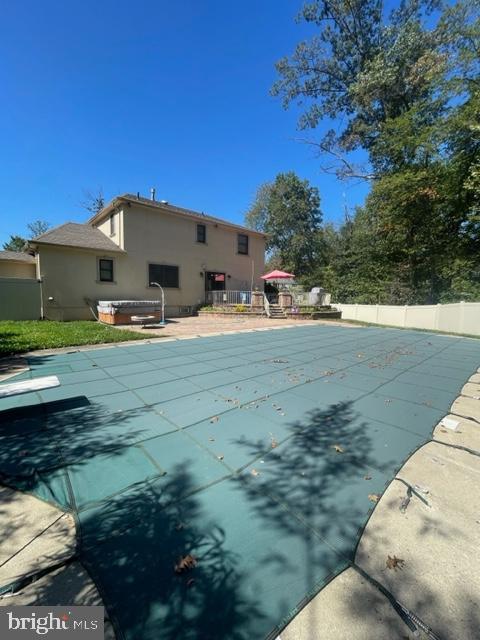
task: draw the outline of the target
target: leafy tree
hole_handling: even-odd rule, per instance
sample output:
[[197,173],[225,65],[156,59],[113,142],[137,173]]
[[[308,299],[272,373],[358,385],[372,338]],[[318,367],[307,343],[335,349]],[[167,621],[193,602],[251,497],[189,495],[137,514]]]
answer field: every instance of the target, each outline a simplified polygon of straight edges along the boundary
[[268,217],[268,209],[273,185],[270,183],[264,183],[258,187],[254,200],[250,208],[245,217],[245,223],[247,227],[259,231],[265,231],[265,229]]
[[274,182],[260,187],[255,200],[245,217],[246,224],[267,233],[267,249],[277,264],[281,264],[282,268],[299,276],[309,274],[319,257],[322,215],[320,209],[320,196],[317,188],[311,186],[307,180],[302,180],[293,172],[278,174]]
[[23,248],[26,243],[26,239],[20,236],[16,235],[11,235],[9,241],[3,244],[3,249],[5,250],[19,252],[23,251]]
[[347,302],[376,303],[390,303],[397,294],[400,286],[391,265],[385,260],[379,245],[375,240],[377,234],[376,221],[367,209],[358,207],[353,217],[348,217],[338,230],[329,229],[325,235],[327,246],[327,262],[316,278],[317,282],[333,293],[336,301]]
[[[17,235],[11,235],[9,241],[3,245],[3,249],[5,250],[21,252],[24,248],[28,241],[27,239],[21,236]],[[40,235],[49,229],[50,225],[46,222],[41,220],[37,220],[27,225],[30,233],[28,238],[32,239]]]
[[[291,57],[280,60],[276,65],[280,78],[272,88],[272,94],[282,97],[285,108],[293,101],[308,105],[298,122],[301,129],[315,128],[319,122],[337,118],[341,124],[339,131],[329,130],[318,144],[320,150],[333,156],[338,160],[337,172],[339,176],[354,176],[375,177],[383,167],[384,157],[375,150],[384,125],[417,106],[417,121],[432,118],[430,99],[434,93],[435,81],[446,72],[446,56],[443,49],[448,39],[448,29],[426,28],[424,18],[438,3],[428,0],[406,0],[384,20],[382,0],[317,0],[305,5],[301,14],[302,19],[317,26],[319,31],[310,41],[300,43]],[[373,167],[367,172],[359,172],[344,154],[359,148],[368,150]],[[439,99],[438,109],[445,105],[446,95]],[[426,106],[426,113],[422,112],[420,105]]]
[[[364,206],[336,232],[326,234],[329,266],[316,265],[344,301],[393,302],[435,302],[465,296],[480,296],[480,23],[477,0],[463,0],[450,7],[431,0],[404,0],[397,9],[384,16],[381,0],[318,0],[303,7],[302,18],[318,27],[313,40],[299,44],[292,57],[281,60],[277,66],[280,77],[273,89],[287,107],[294,100],[307,106],[300,120],[300,128],[315,128],[318,123],[338,119],[337,131],[330,130],[316,145],[335,161],[324,169],[336,172],[340,178],[358,176],[372,178],[372,188]],[[359,148],[367,152],[369,167],[357,167],[351,162],[349,153]]]

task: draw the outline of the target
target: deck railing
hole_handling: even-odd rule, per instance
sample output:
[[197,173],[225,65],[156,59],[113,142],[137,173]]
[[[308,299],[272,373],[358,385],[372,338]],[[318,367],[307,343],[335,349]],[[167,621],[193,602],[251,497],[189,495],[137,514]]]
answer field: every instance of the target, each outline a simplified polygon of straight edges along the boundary
[[295,291],[292,296],[292,301],[295,306],[305,306],[309,305],[309,294],[310,293],[306,292]]
[[244,291],[226,290],[224,291],[210,291],[206,293],[206,302],[214,306],[239,305],[251,305],[251,291]]
[[[228,306],[243,305],[250,306],[252,301],[252,292],[243,290],[226,290],[224,291],[212,291],[206,292],[206,303],[213,306]],[[307,306],[314,304],[321,304],[326,305],[330,304],[330,293],[324,293],[319,300],[311,301],[311,294],[298,287],[285,291],[291,294],[292,298],[292,305],[296,307]],[[263,295],[265,311],[269,304],[278,304],[278,293],[267,293]]]

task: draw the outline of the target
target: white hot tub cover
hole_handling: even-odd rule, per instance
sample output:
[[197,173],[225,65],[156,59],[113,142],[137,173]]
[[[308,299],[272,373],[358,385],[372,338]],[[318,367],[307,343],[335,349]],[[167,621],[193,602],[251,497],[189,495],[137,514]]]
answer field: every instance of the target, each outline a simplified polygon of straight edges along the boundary
[[98,301],[98,305],[106,307],[110,306],[113,307],[127,307],[129,306],[133,307],[144,306],[155,306],[160,304],[160,300],[115,300],[113,301]]
[[99,313],[103,313],[111,315],[121,311],[127,313],[131,311],[136,313],[140,312],[145,313],[160,308],[161,304],[160,300],[125,300],[105,301],[98,301],[97,309]]

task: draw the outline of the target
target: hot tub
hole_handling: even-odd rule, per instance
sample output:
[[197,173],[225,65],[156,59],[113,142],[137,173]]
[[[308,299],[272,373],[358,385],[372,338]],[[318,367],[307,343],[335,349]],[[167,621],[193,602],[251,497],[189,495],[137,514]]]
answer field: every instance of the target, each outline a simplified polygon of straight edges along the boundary
[[114,301],[98,301],[97,309],[99,320],[105,323],[114,325],[123,324],[133,324],[132,316],[154,316],[152,323],[161,321],[161,302],[158,300],[116,300]]

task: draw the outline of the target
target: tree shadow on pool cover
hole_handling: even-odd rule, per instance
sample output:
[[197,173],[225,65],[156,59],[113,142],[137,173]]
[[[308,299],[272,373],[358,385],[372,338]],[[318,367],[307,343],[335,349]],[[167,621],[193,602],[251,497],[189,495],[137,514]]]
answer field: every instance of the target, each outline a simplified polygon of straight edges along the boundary
[[[272,610],[267,611],[261,593],[254,592],[255,573],[247,573],[245,559],[233,549],[225,531],[211,513],[187,464],[180,464],[162,478],[130,488],[121,494],[80,513],[80,557],[98,585],[120,637],[129,640],[214,640],[259,638],[258,629],[270,626]],[[300,540],[301,553],[292,554],[289,548],[273,553],[270,548],[260,549],[266,563],[274,563],[279,582],[294,564],[304,577],[304,596],[318,583],[315,573],[323,559],[321,541],[331,535],[350,535],[359,515],[353,503],[348,511],[337,503],[337,494],[370,460],[371,442],[349,402],[308,414],[305,420],[291,425],[289,441],[266,452],[264,444],[243,441],[238,445],[248,447],[252,456],[262,453],[269,468],[255,477],[248,470],[243,480],[234,482],[261,521],[269,521],[280,537],[286,535]],[[287,579],[273,607],[279,622],[288,618],[297,602],[292,600]],[[179,574],[173,570],[179,558],[191,553],[198,561],[197,567]],[[339,453],[332,447],[338,443],[344,447],[343,453]],[[249,536],[249,522],[239,522]]]
[[[209,640],[227,638],[234,640],[245,640],[251,636],[248,631],[250,621],[258,621],[263,615],[254,598],[245,598],[245,578],[241,568],[242,558],[228,547],[224,531],[209,515],[200,501],[187,465],[179,465],[162,480],[161,501],[155,483],[141,487],[122,498],[122,503],[109,512],[107,505],[103,517],[98,511],[83,515],[82,528],[86,535],[81,554],[81,559],[100,587],[110,614],[123,635],[118,635],[129,640],[175,640]],[[178,574],[174,569],[180,558],[189,554],[195,558],[197,565]]]
[[285,603],[284,615],[289,618],[294,604],[302,605],[321,587],[315,577],[314,559],[319,548],[326,545],[333,548],[346,567],[353,559],[356,545],[375,503],[376,496],[383,491],[387,477],[383,467],[373,455],[373,443],[366,424],[355,410],[352,402],[343,402],[329,407],[325,410],[314,410],[289,426],[290,436],[279,445],[273,440],[271,450],[261,452],[265,442],[241,439],[237,442],[258,458],[256,462],[245,469],[239,489],[246,494],[261,518],[275,524],[279,532],[298,533],[298,521],[302,522],[304,557],[293,559],[288,548],[280,561],[286,565],[293,561],[304,563],[305,587],[305,601],[298,603]]
[[[372,440],[365,421],[360,418],[351,401],[329,406],[326,410],[309,411],[302,420],[294,422],[289,426],[290,436],[279,445],[273,439],[270,451],[265,451],[265,442],[242,439],[238,441],[239,446],[247,447],[252,456],[262,457],[247,468],[243,475],[246,481],[242,486],[262,517],[275,519],[279,527],[289,529],[293,517],[299,517],[313,527],[318,535],[328,538],[334,526],[339,535],[350,532],[352,524],[357,524],[358,517],[365,514],[365,505],[370,508],[375,504],[368,498],[380,484],[384,486],[386,468],[374,457]],[[271,507],[271,497],[288,509]],[[359,505],[359,498],[363,500],[363,505]]]
[[[82,532],[82,559],[102,590],[109,611],[126,639],[240,640],[259,637],[260,627],[268,631],[273,610],[279,623],[288,619],[298,602],[292,600],[287,577],[277,599],[266,611],[263,592],[254,593],[255,574],[246,570],[246,559],[233,550],[225,532],[211,514],[203,492],[198,493],[188,465],[179,465],[165,477],[132,490],[99,508],[81,514]],[[287,442],[267,452],[264,443],[241,441],[253,456],[263,452],[266,464],[259,476],[252,476],[248,469],[242,480],[232,481],[253,509],[259,521],[269,521],[268,528],[278,530],[278,537],[301,539],[294,554],[289,547],[283,550],[261,549],[262,562],[274,564],[279,581],[295,567],[303,577],[305,586],[302,596],[318,589],[318,569],[328,560],[323,541],[331,535],[348,537],[349,549],[353,551],[352,526],[356,540],[358,520],[366,511],[355,509],[355,504],[337,504],[336,495],[350,479],[358,476],[365,485],[366,497],[369,490],[369,481],[363,478],[365,465],[371,462],[371,443],[349,402],[321,411],[309,413],[304,421],[290,425],[291,437]],[[174,567],[179,558],[191,553],[199,562],[194,569],[176,575]],[[247,536],[251,535],[250,523],[238,521]],[[344,453],[338,453],[332,446],[339,441],[344,445]],[[339,556],[338,566],[347,563],[346,557]]]
[[[115,411],[109,411],[99,405],[90,403],[85,396],[75,396],[71,398],[36,405],[26,406],[1,412],[0,437],[0,477],[4,484],[34,491],[39,474],[62,468],[71,463],[79,464],[101,454],[120,455],[123,449],[151,435],[142,425],[144,420],[150,418],[154,411],[147,407]],[[158,433],[162,433],[160,427]]]

